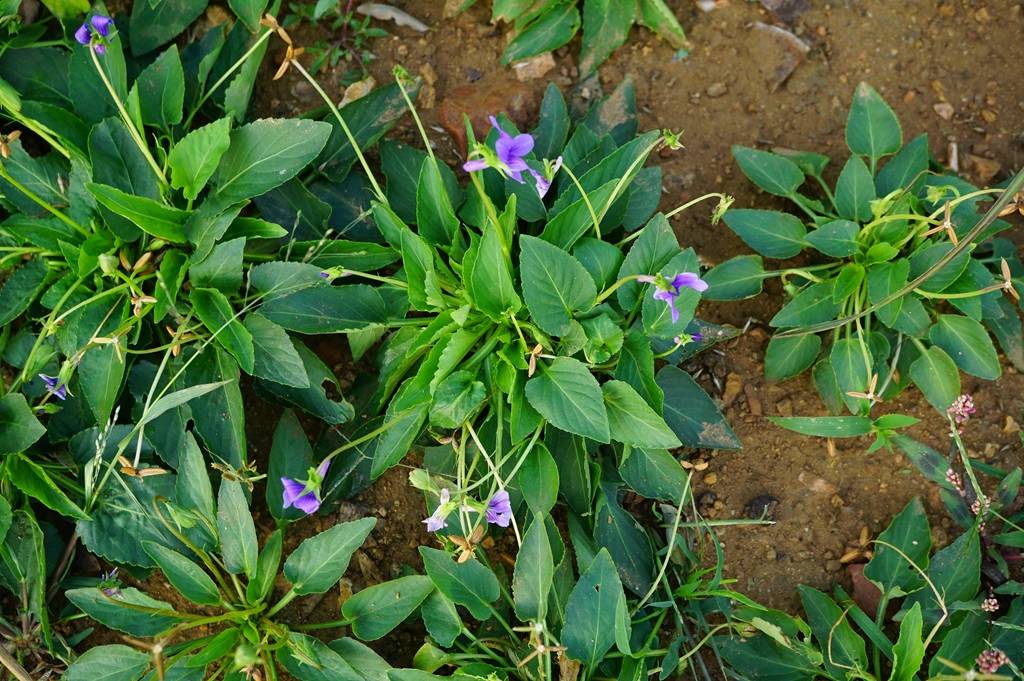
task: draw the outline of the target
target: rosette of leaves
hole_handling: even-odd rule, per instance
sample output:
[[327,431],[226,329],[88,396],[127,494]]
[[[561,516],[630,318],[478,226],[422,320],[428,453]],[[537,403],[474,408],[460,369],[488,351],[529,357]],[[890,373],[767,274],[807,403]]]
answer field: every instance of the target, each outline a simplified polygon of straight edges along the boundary
[[[580,76],[584,78],[596,72],[597,68],[617,49],[624,44],[634,23],[647,28],[676,48],[686,48],[688,44],[685,34],[673,12],[663,0],[493,0],[491,22],[505,21],[513,26],[514,36],[502,55],[502,62],[507,64],[559,48],[568,43],[583,26],[579,63]],[[476,0],[464,0],[459,7],[460,13],[475,4]]]
[[[769,323],[777,329],[766,351],[765,370],[768,379],[785,380],[812,369],[815,386],[830,410],[866,414],[875,399],[891,399],[913,383],[936,409],[943,413],[960,393],[960,371],[985,379],[997,379],[1001,372],[993,336],[1014,364],[1024,367],[1019,306],[1005,294],[1024,289],[1024,268],[1010,243],[994,236],[1011,225],[995,216],[1019,188],[1021,176],[1007,189],[979,190],[958,176],[942,173],[930,158],[926,136],[920,135],[904,145],[902,131],[894,112],[868,84],[858,85],[847,121],[846,142],[852,153],[832,186],[823,178],[830,159],[814,152],[764,151],[737,146],[732,151],[741,171],[764,192],[790,200],[799,214],[773,210],[732,209],[723,218],[728,227],[760,255],[737,256],[713,268],[707,275],[709,299],[732,300],[758,295],[766,278],[781,277],[788,301]],[[767,271],[763,258],[785,260],[805,253],[805,263]],[[984,218],[978,212],[979,204],[994,198],[999,201]]]
[[[330,268],[334,282],[275,297],[263,304],[259,314],[290,331],[303,334],[346,333],[356,359],[375,345],[374,370],[361,381],[359,411],[369,418],[330,451],[346,464],[331,467],[351,471],[362,487],[399,462],[414,445],[429,445],[472,430],[483,447],[512,459],[555,436],[577,444],[557,447],[560,466],[586,468],[595,448],[607,445],[620,452],[639,447],[661,451],[676,447],[738,448],[740,444],[712,400],[686,373],[669,363],[657,371],[655,353],[675,362],[724,337],[727,331],[692,318],[700,294],[687,288],[678,298],[679,320],[673,324],[668,307],[632,277],[665,272],[699,271],[694,250],[681,248],[664,214],[653,215],[660,197],[660,169],[642,167],[648,155],[660,143],[657,131],[637,136],[632,84],[628,82],[584,119],[573,124],[557,87],[548,88],[530,162],[559,155],[579,180],[579,188],[562,173],[543,201],[532,184],[520,184],[492,169],[481,172],[482,194],[459,186],[452,172],[431,155],[399,143],[384,143],[381,153],[387,191],[370,209],[384,244],[368,244],[363,268],[329,247],[310,258],[308,277],[315,278],[319,268]],[[588,508],[600,480],[587,474],[572,492],[581,508]],[[384,320],[381,301],[399,300],[411,310],[404,322]],[[397,262],[383,269],[368,255],[381,249]],[[699,331],[705,340],[680,347],[673,339]],[[369,283],[336,284],[360,279]]]
[[[242,476],[250,476],[240,379],[250,375],[260,393],[336,425],[352,418],[354,408],[339,394],[337,378],[302,341],[260,312],[278,295],[325,283],[315,267],[311,282],[302,264],[286,261],[309,253],[288,246],[354,224],[365,182],[347,173],[356,156],[334,125],[313,119],[244,121],[254,79],[272,30],[254,34],[240,21],[229,31],[216,26],[194,43],[135,58],[125,52],[123,39],[131,31],[112,28],[101,55],[90,45],[25,44],[0,55],[0,106],[22,136],[4,136],[0,164],[0,327],[0,361],[7,380],[0,401],[0,483],[17,509],[30,499],[78,523],[77,534],[91,551],[118,563],[152,568],[152,561],[124,536],[149,531],[153,521],[146,512],[126,512],[150,501],[136,490],[121,499],[127,481],[177,468],[186,430],[194,433],[214,464]],[[368,144],[385,133],[404,111],[398,87],[384,88],[343,109],[358,143]],[[369,290],[366,322],[405,316],[402,302]],[[340,239],[330,246],[344,260],[351,244]],[[300,218],[288,211],[303,201],[315,205]],[[363,264],[375,244],[359,245]],[[336,287],[334,301],[351,290]]]
[[1024,619],[1024,603],[1020,583],[1012,580],[992,585],[987,576],[1001,571],[985,557],[977,523],[972,519],[966,530],[945,547],[934,546],[925,507],[915,498],[864,551],[863,575],[880,593],[876,611],[864,611],[862,599],[854,600],[842,587],[836,586],[831,595],[809,586],[798,587],[806,619],[764,608],[745,606],[733,610],[730,617],[749,624],[751,636],[722,638],[717,646],[725,661],[741,676],[790,680],[817,678],[840,680],[852,678],[910,681],[915,678],[962,678],[976,670],[976,661],[989,647],[1003,652],[1009,661],[997,671],[1007,675],[1024,663],[1021,629]]
[[[135,588],[106,583],[71,589],[65,593],[70,602],[93,621],[134,638],[135,647],[120,644],[92,647],[72,662],[64,677],[69,681],[101,678],[116,681],[164,678],[201,680],[207,678],[246,679],[259,672],[267,679],[277,679],[279,667],[300,679],[360,678],[355,670],[362,668],[366,660],[383,662],[365,646],[348,637],[328,645],[302,631],[321,627],[298,625],[290,627],[282,611],[296,597],[327,593],[343,578],[352,557],[373,530],[377,519],[367,518],[341,523],[306,539],[286,555],[284,530],[279,528],[259,545],[244,483],[224,476],[215,494],[203,455],[191,434],[186,435],[177,474],[160,476],[147,511],[156,517],[161,531],[131,538],[139,552],[144,552],[179,596],[175,606]],[[365,641],[386,635],[419,607],[435,589],[427,577],[412,575],[368,586],[344,603],[344,624]],[[276,592],[275,587],[283,581],[289,586]]]

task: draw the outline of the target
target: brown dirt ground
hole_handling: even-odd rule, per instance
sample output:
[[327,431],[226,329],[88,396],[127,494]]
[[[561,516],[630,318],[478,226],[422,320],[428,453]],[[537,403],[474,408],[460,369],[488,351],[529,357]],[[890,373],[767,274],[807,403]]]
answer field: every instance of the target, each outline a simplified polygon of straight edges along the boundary
[[[665,210],[712,190],[736,196],[736,206],[775,207],[775,200],[753,189],[732,163],[729,145],[779,146],[817,151],[845,159],[843,130],[851,93],[861,79],[870,82],[897,111],[906,139],[927,131],[933,155],[946,162],[949,143],[956,143],[967,176],[979,168],[964,158],[973,155],[999,164],[998,182],[1024,162],[1024,102],[1008,80],[1024,23],[1021,1],[866,0],[816,3],[787,27],[811,46],[811,51],[783,85],[774,90],[767,76],[776,65],[773,49],[753,22],[783,25],[757,3],[727,0],[706,14],[690,2],[670,1],[693,43],[689,56],[674,62],[674,49],[641,28],[601,69],[599,78],[606,93],[628,75],[635,80],[642,128],[684,128],[686,149],[656,160],[664,168]],[[867,456],[865,440],[841,441],[830,455],[825,442],[772,428],[764,416],[785,414],[816,415],[824,411],[806,377],[771,385],[763,379],[763,352],[768,336],[761,326],[781,304],[779,289],[769,285],[767,295],[736,303],[706,303],[699,312],[706,318],[739,326],[753,318],[752,331],[725,348],[724,356],[704,356],[706,387],[717,393],[711,374],[723,385],[730,374],[741,393],[730,399],[725,412],[745,445],[743,451],[711,453],[708,470],[717,480],[696,490],[713,492],[718,503],[708,513],[715,519],[742,518],[748,501],[762,494],[780,499],[775,526],[723,528],[727,572],[753,597],[786,610],[799,607],[795,586],[803,582],[824,588],[837,581],[849,583],[836,559],[865,526],[874,537],[913,495],[922,496],[935,518],[940,541],[947,535],[936,494],[900,455],[884,451]],[[435,75],[434,97],[438,106],[456,88],[467,85],[495,94],[523,87],[499,60],[509,32],[489,25],[488,2],[454,19],[443,19],[441,2],[397,0],[393,3],[435,28],[425,35],[387,25],[392,35],[371,45],[378,58],[369,68],[379,83],[389,82],[392,65],[402,64],[411,72]],[[973,448],[1009,465],[1022,464],[1019,435],[1003,430],[1006,415],[1022,417],[1024,379],[1010,367],[994,386],[965,376],[965,388],[974,394],[980,414],[966,435]],[[750,250],[723,225],[711,226],[704,207],[682,214],[675,225],[682,244],[692,245],[709,265]],[[945,452],[945,421],[912,390],[881,411],[903,411],[923,420],[908,433]],[[305,85],[289,77],[261,94],[266,111],[282,113],[317,104]],[[556,54],[557,67],[544,78],[525,82],[537,101],[549,79],[567,92],[574,86],[576,43]],[[460,160],[455,143],[439,124],[437,105],[420,111],[436,149],[453,164]],[[364,494],[368,505],[393,502],[388,487],[377,487]],[[405,120],[394,135],[418,145],[411,122]],[[955,113],[946,121],[933,107],[947,101]]]

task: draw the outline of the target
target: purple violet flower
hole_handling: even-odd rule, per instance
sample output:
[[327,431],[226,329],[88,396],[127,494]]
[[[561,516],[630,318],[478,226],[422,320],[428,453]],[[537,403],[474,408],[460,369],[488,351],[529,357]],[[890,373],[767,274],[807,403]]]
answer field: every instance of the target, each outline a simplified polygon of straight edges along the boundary
[[[93,43],[93,37],[106,38],[109,36],[114,23],[112,18],[102,15],[93,15],[90,20],[80,26],[76,31],[74,35],[76,41],[81,44],[87,46]],[[96,53],[102,55],[106,53],[106,45],[98,41],[92,46]]]
[[114,566],[111,570],[103,572],[100,577],[100,586],[102,593],[111,598],[115,598],[121,596],[121,591],[119,587],[120,583],[117,576],[118,568]]
[[553,163],[545,161],[546,168],[544,173],[539,173],[530,168],[528,170],[535,180],[536,186],[539,196],[543,199],[549,190],[554,177],[562,166],[563,161],[563,157],[559,156]]
[[525,133],[514,136],[510,135],[501,128],[495,116],[491,115],[489,120],[494,129],[498,131],[499,137],[495,144],[495,150],[496,157],[490,158],[471,159],[464,164],[463,168],[468,172],[476,172],[489,167],[493,167],[519,183],[523,183],[522,172],[531,170],[524,159],[534,148],[534,138],[530,135]]
[[445,487],[440,493],[439,505],[435,510],[432,515],[422,521],[426,526],[427,532],[436,532],[447,527],[446,519],[448,512],[447,506],[450,501],[450,491]]
[[310,470],[309,479],[303,482],[286,477],[281,478],[283,488],[283,508],[295,507],[308,515],[315,513],[319,508],[322,501],[320,497],[320,487],[328,471],[330,463],[329,459],[325,459],[315,470]]
[[44,383],[48,393],[61,400],[66,400],[67,394],[67,386],[61,383],[59,377],[52,377],[41,373],[37,375]]
[[503,527],[508,527],[512,518],[512,510],[508,492],[504,490],[500,490],[491,497],[487,504],[486,515],[487,522]]
[[701,292],[707,290],[708,286],[696,273],[685,272],[677,274],[671,279],[667,280],[659,274],[638,276],[637,281],[654,285],[656,289],[652,297],[657,300],[663,301],[669,306],[673,323],[677,323],[679,319],[679,314],[675,304],[677,298],[680,294],[683,287],[689,288]]

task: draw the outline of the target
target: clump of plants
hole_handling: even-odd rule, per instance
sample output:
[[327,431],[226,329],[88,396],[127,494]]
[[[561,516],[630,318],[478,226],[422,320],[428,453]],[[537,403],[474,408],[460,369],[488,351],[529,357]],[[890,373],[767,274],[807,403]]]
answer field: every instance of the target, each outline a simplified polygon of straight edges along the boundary
[[[673,46],[681,49],[688,46],[684,31],[672,11],[663,0],[537,0],[492,0],[492,22],[506,21],[514,27],[514,36],[502,55],[502,62],[507,64],[559,48],[570,42],[582,26],[582,38],[579,61],[580,76],[584,78],[596,72],[599,66],[624,44],[634,23],[646,27]],[[475,4],[477,0],[462,0],[457,11],[464,11]]]
[[919,500],[913,499],[876,539],[866,541],[850,558],[876,590],[877,603],[872,610],[861,597],[856,601],[839,586],[830,595],[804,585],[799,588],[806,619],[744,607],[731,614],[749,625],[746,633],[720,642],[718,649],[734,670],[751,678],[909,679],[1019,679],[1024,661],[1024,589],[1015,565],[1019,560],[1024,518],[1020,493],[1021,468],[1008,473],[970,458],[961,436],[975,410],[971,396],[963,395],[947,410],[952,448],[948,457],[906,436],[894,436],[893,441],[924,475],[938,485],[947,512],[963,531],[946,546],[934,546],[925,508]]
[[367,76],[366,68],[375,58],[368,44],[371,39],[388,36],[387,30],[371,25],[372,16],[357,16],[354,0],[321,0],[317,2],[292,2],[288,4],[289,12],[281,22],[284,28],[291,29],[304,22],[328,28],[333,36],[329,39],[319,39],[304,49],[314,58],[307,69],[314,77],[325,66],[334,70],[343,62],[349,66],[340,78],[343,83],[349,84]]
[[[829,158],[812,152],[766,151],[736,146],[733,154],[744,175],[766,192],[790,200],[800,215],[774,210],[732,209],[722,218],[728,227],[761,255],[738,255],[708,272],[709,299],[732,300],[759,294],[765,279],[779,277],[789,300],[769,323],[777,329],[764,357],[766,377],[782,381],[811,369],[816,388],[830,411],[865,415],[877,400],[892,398],[913,383],[936,409],[943,413],[960,393],[960,371],[992,381],[1002,373],[992,337],[1018,366],[1022,365],[1019,290],[1024,269],[1011,243],[995,237],[1010,225],[999,217],[1018,210],[1023,175],[1001,188],[977,189],[959,177],[939,172],[930,157],[924,134],[903,145],[903,133],[893,111],[871,87],[862,83],[856,90],[847,122],[846,141],[851,152],[833,188],[823,177]],[[767,271],[762,257],[787,260],[807,252],[803,262]],[[978,214],[979,204],[991,197],[997,201],[984,217]]]

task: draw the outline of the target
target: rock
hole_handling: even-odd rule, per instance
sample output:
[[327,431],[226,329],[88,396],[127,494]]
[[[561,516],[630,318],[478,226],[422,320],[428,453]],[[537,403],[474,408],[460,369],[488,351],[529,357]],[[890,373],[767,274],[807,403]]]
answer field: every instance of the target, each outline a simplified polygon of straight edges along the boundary
[[704,484],[706,484],[710,486],[716,484],[718,477],[716,473],[712,472],[705,475],[703,479]]
[[438,77],[436,72],[430,63],[425,63],[420,67],[419,72],[425,84],[433,86],[437,83]]
[[773,548],[768,548],[765,555],[766,560],[771,561],[775,561],[778,557],[776,550]]
[[963,156],[963,165],[966,170],[969,170],[978,184],[984,186],[989,184],[1001,170],[1001,164],[996,160],[965,153]]
[[837,572],[841,569],[842,565],[838,560],[833,559],[826,562],[825,568],[827,572],[832,573]]
[[866,613],[876,613],[882,595],[879,589],[869,580],[863,574],[864,564],[851,564],[846,566],[853,585],[853,591],[852,598]]
[[1012,433],[1016,433],[1020,431],[1020,426],[1012,416],[1006,415],[1002,431],[1009,434]]
[[726,83],[722,82],[715,82],[706,89],[706,93],[709,98],[715,98],[720,97],[726,94],[728,90]]
[[761,416],[763,413],[763,407],[761,401],[757,395],[756,388],[751,384],[745,384],[743,388],[747,401],[750,412],[753,416]]
[[483,73],[478,69],[469,66],[466,70],[466,76],[468,81],[472,83],[478,81],[483,77]]
[[811,491],[816,493],[832,495],[836,493],[836,487],[819,477],[814,476],[806,471],[802,471],[796,478],[802,483]]
[[750,55],[759,66],[773,92],[783,84],[804,59],[811,48],[791,32],[781,27],[755,22],[754,29],[748,44]]
[[726,378],[726,382],[722,397],[723,407],[730,407],[742,390],[743,386],[742,378],[737,373],[729,373]]
[[997,120],[998,116],[994,110],[988,109],[983,109],[981,112],[981,116],[986,123],[993,123]]
[[776,19],[785,23],[791,24],[802,14],[810,8],[810,4],[808,0],[760,0],[761,4],[774,15]]
[[949,102],[939,102],[933,106],[934,111],[943,119],[948,121],[952,119],[954,114],[954,108]]
[[758,520],[762,519],[773,521],[776,519],[776,512],[780,503],[779,499],[770,495],[758,495],[747,502],[744,507],[744,516],[753,520]]
[[464,112],[469,117],[477,139],[483,139],[490,130],[489,116],[504,112],[520,130],[527,128],[537,112],[538,102],[532,88],[517,82],[504,82],[488,79],[487,83],[457,86],[447,93],[438,109],[438,121],[451,136],[462,153],[466,152],[467,143],[463,117]]
[[776,408],[778,412],[781,416],[793,416],[794,412],[792,401],[789,399],[783,399],[776,404]]
[[543,77],[556,66],[554,58],[550,52],[546,52],[516,63],[512,67],[518,80],[522,82],[539,79]]

